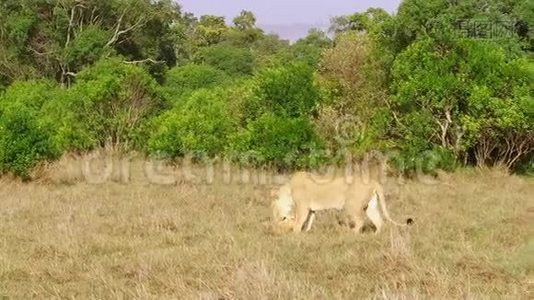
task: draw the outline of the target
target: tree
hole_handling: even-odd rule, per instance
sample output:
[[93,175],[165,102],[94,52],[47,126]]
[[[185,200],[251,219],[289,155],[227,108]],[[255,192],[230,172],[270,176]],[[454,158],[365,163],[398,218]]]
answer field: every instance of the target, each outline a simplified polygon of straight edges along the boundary
[[205,15],[200,17],[200,21],[196,24],[194,34],[194,39],[198,47],[210,46],[218,43],[222,41],[225,33],[229,30],[225,23],[225,18],[217,16],[209,15]]
[[[524,1],[512,1],[492,0],[483,2],[475,0],[458,1],[438,0],[407,0],[402,2],[398,9],[398,13],[395,18],[395,28],[392,47],[396,53],[400,52],[418,38],[425,35],[429,35],[436,38],[445,34],[446,35],[453,31],[465,31],[462,27],[462,22],[469,22],[474,21],[484,26],[484,22],[493,26],[514,22],[514,20],[524,18],[523,14],[518,12],[519,7],[524,7]],[[500,38],[505,42],[517,46],[518,40],[517,34],[511,36],[507,35]],[[529,22],[529,19],[523,21]]]
[[175,25],[182,22],[180,7],[170,0],[156,1],[139,0],[125,1],[91,1],[87,2],[70,0],[38,1],[23,0],[4,3],[0,13],[0,73],[4,82],[10,82],[14,80],[39,76],[57,80],[64,85],[71,85],[78,71],[105,56],[118,53],[128,60],[153,64],[153,74],[159,73],[164,65],[173,66],[176,62],[176,54],[174,48],[181,27]]
[[279,63],[283,64],[297,61],[306,63],[312,67],[316,67],[320,59],[323,50],[331,46],[332,42],[325,32],[318,29],[311,29],[306,37],[300,39],[284,51],[278,55]]
[[241,11],[240,15],[234,18],[233,22],[236,28],[240,30],[248,30],[256,28],[256,18],[255,16],[252,12],[244,10],[242,11]]
[[283,52],[287,52],[290,47],[289,41],[280,39],[279,35],[272,34],[262,35],[262,36],[252,44],[252,49],[256,56],[257,65],[261,68],[261,67],[265,67],[272,66],[277,62],[276,56]]
[[174,105],[185,96],[198,89],[215,87],[218,85],[222,85],[229,80],[228,74],[221,70],[209,65],[188,64],[184,66],[171,69],[167,74],[165,84],[162,86],[168,100],[169,98]]
[[25,179],[29,179],[32,168],[41,161],[56,158],[61,154],[62,150],[56,139],[58,119],[54,122],[48,122],[43,114],[43,108],[51,98],[53,100],[59,90],[51,81],[26,81],[26,82],[14,82],[0,98],[0,175],[10,172]]
[[238,159],[245,159],[244,163],[249,163],[257,166],[270,165],[282,170],[297,168],[307,167],[315,163],[313,155],[317,152],[321,152],[322,146],[320,139],[316,134],[313,125],[307,117],[298,117],[276,116],[272,114],[266,113],[248,124],[246,129],[233,136],[231,142],[231,149]]
[[84,125],[84,131],[90,135],[93,141],[93,146],[103,146],[110,141],[112,146],[119,149],[129,150],[137,148],[138,137],[149,117],[156,115],[166,106],[158,93],[157,84],[153,78],[140,66],[124,63],[122,58],[112,58],[99,60],[95,65],[81,71],[77,77],[77,83],[71,90],[72,97],[70,107],[75,114],[78,122]]
[[251,75],[253,73],[255,62],[254,56],[250,50],[245,48],[240,48],[225,44],[218,44],[199,50],[195,59],[196,63],[206,64],[214,67],[227,73],[231,76],[235,77],[247,75]]
[[237,118],[231,110],[231,94],[220,88],[213,89],[199,89],[186,98],[183,104],[175,106],[172,110],[168,111],[156,119],[148,144],[150,153],[163,155],[169,158],[182,157],[186,155],[195,155],[199,157],[213,157],[222,153],[228,146],[228,137],[236,131]]
[[254,103],[258,108],[259,114],[266,112],[272,112],[277,115],[292,117],[308,117],[313,114],[320,99],[319,93],[314,81],[314,77],[313,68],[303,63],[294,63],[287,66],[270,68],[262,71],[255,77],[255,91],[258,103]]
[[524,67],[528,64],[522,59],[510,57],[508,52],[500,44],[467,39],[440,41],[428,37],[412,44],[396,60],[393,72],[394,108],[403,125],[399,133],[412,155],[439,147],[467,161],[473,152],[478,165],[500,163],[512,168],[518,160],[534,151],[532,119],[528,107],[532,101],[531,87],[529,78],[533,75]]
[[334,47],[324,51],[319,66],[318,72],[325,100],[322,103],[317,124],[323,138],[328,142],[330,149],[337,151],[350,149],[360,152],[368,151],[370,147],[377,147],[382,144],[381,140],[385,139],[381,130],[377,128],[379,119],[383,121],[384,116],[380,111],[387,111],[387,92],[388,84],[384,75],[386,69],[376,57],[382,54],[378,52],[376,42],[365,32],[350,31],[338,34]]

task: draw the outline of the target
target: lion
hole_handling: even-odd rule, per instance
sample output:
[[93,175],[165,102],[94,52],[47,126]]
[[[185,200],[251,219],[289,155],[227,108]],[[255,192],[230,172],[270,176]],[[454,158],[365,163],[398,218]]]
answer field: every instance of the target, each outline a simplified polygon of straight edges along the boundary
[[376,228],[375,235],[380,232],[384,223],[378,206],[381,206],[384,218],[397,226],[405,226],[413,224],[411,217],[404,223],[396,222],[391,218],[387,209],[382,184],[372,180],[367,182],[353,177],[346,177],[329,178],[317,176],[306,172],[296,172],[289,181],[272,194],[278,196],[272,203],[273,220],[280,226],[297,233],[302,231],[305,224],[305,231],[309,231],[315,218],[315,211],[331,209],[342,210],[349,220],[349,224],[354,232],[360,232],[364,224],[366,214]]
[[271,202],[271,207],[273,215],[273,220],[284,221],[291,219],[291,212],[293,209],[293,200],[291,194],[291,188],[288,182],[278,189],[271,190],[271,197],[276,198],[276,200]]

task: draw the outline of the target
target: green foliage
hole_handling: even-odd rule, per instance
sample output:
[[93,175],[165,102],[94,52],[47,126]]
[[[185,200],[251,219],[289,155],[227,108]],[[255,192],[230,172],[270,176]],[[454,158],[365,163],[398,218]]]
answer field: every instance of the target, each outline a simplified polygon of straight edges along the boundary
[[321,163],[324,161],[318,161],[314,155],[322,150],[322,144],[315,132],[312,124],[309,119],[302,117],[295,118],[282,116],[277,116],[270,114],[264,114],[259,118],[249,123],[246,129],[233,137],[231,146],[232,152],[239,160],[258,165],[267,164],[280,169],[300,168]]
[[320,99],[320,95],[317,87],[314,81],[314,69],[303,63],[294,63],[287,66],[275,67],[264,70],[258,74],[255,79],[256,87],[256,94],[258,98],[258,107],[259,113],[271,111],[278,115],[292,117],[310,116],[314,111]]
[[107,32],[98,26],[90,25],[80,32],[77,37],[68,48],[65,49],[67,60],[70,65],[77,68],[94,63],[101,57],[105,50],[105,46],[109,38]]
[[234,47],[226,44],[221,44],[201,49],[197,55],[196,61],[199,63],[203,63],[214,67],[227,73],[232,76],[237,76],[250,75],[253,73],[255,61],[252,52],[248,49]]
[[178,5],[169,0],[159,1],[132,0],[92,1],[81,3],[77,1],[37,1],[23,0],[0,4],[0,60],[8,63],[0,65],[1,81],[9,82],[28,78],[28,74],[58,80],[63,84],[70,85],[73,81],[74,74],[107,54],[117,53],[129,60],[141,61],[147,59],[161,61],[153,65],[153,74],[160,73],[163,66],[175,66],[177,59],[174,45],[183,41],[185,26],[178,26],[185,23]]
[[158,94],[157,84],[144,69],[138,66],[123,63],[120,58],[102,59],[93,66],[82,71],[77,78],[77,83],[72,89],[73,97],[71,106],[78,121],[83,124],[85,132],[89,134],[95,145],[103,146],[107,142],[111,142],[115,145],[130,148],[135,146],[136,136],[149,117],[158,113],[165,107],[165,103]]
[[495,163],[505,164],[510,168],[519,159],[530,152],[534,143],[532,139],[533,126],[526,106],[532,99],[529,71],[524,67],[527,63],[520,59],[513,59],[499,44],[465,39],[460,39],[446,43],[427,38],[414,43],[398,57],[393,70],[394,103],[404,125],[400,132],[404,140],[405,151],[414,154],[431,149],[437,145],[452,152],[460,158],[467,158],[473,152],[478,164]]
[[43,106],[55,96],[58,87],[47,81],[29,81],[27,82],[17,82],[11,85],[0,98],[0,173],[11,172],[24,178],[28,178],[33,167],[43,160],[56,158],[62,151],[54,138],[56,131],[56,124],[44,121],[41,114]]
[[192,92],[198,89],[214,87],[220,85],[222,85],[229,80],[229,76],[225,72],[208,65],[204,65],[188,64],[188,65],[171,69],[167,74],[165,84],[163,85],[163,89],[168,99],[171,99],[174,104],[184,95],[188,95]]
[[55,128],[55,134],[52,141],[60,148],[62,152],[70,150],[83,150],[90,149],[96,145],[95,136],[90,130],[87,130],[86,124],[81,123],[77,113],[79,108],[77,100],[84,96],[76,93],[75,89],[56,89],[56,91],[51,99],[44,104],[41,110],[40,117],[42,123]]
[[[454,35],[459,33],[459,22],[466,21],[486,22],[492,26],[509,22],[515,22],[515,20],[523,18],[518,12],[522,2],[529,2],[527,1],[511,1],[493,0],[482,2],[475,0],[454,1],[442,0],[406,0],[401,3],[395,21],[395,32],[392,37],[393,41],[392,45],[397,53],[403,50],[418,38],[430,35],[435,38],[450,35]],[[487,36],[487,38],[500,38],[502,43],[514,44],[517,46],[519,41],[517,35],[513,36],[508,35],[503,37]],[[480,30],[491,30],[482,26]]]
[[192,93],[183,104],[176,106],[156,119],[153,126],[154,130],[149,141],[149,151],[154,154],[158,154],[171,158],[179,157],[190,154],[199,157],[211,157],[221,154],[228,145],[228,138],[236,129],[237,118],[233,114],[229,104],[231,100],[231,94],[221,89],[201,89]]
[[519,162],[518,167],[517,169],[519,173],[524,174],[528,176],[534,176],[534,153],[531,153],[530,155],[526,157],[521,161]]
[[23,9],[9,14],[7,10],[2,13],[2,18],[5,23],[3,24],[5,27],[7,35],[7,40],[11,41],[10,45],[16,54],[24,54],[26,49],[24,49],[24,45],[27,41],[30,36],[32,30],[37,22],[37,18],[27,9]]
[[234,18],[233,22],[237,29],[242,30],[246,30],[255,28],[256,24],[256,18],[253,13],[249,11],[245,10],[241,11],[240,15],[235,18]]
[[369,8],[368,10],[362,13],[354,13],[353,15],[336,17],[332,20],[330,30],[338,34],[350,31],[364,32],[372,34],[376,34],[380,32],[382,25],[387,22],[390,21],[391,17],[384,9],[380,8]]
[[[338,158],[348,151],[357,158],[372,150],[400,150],[395,162],[400,170],[429,172],[436,168],[450,169],[463,164],[493,165],[500,164],[531,173],[534,148],[534,83],[532,1],[498,1],[404,0],[395,16],[379,8],[334,18],[330,29],[336,34],[332,40],[324,31],[312,29],[307,36],[292,44],[258,28],[253,12],[243,11],[227,26],[224,17],[209,15],[198,18],[182,11],[180,5],[171,0],[51,1],[5,0],[0,6],[0,173],[11,172],[27,177],[39,161],[55,158],[65,151],[88,150],[110,143],[125,150],[140,149],[174,158],[190,154],[201,156],[234,155],[257,165],[270,164],[281,169],[315,166],[327,162],[326,151]],[[459,27],[468,20],[496,25],[513,23],[514,29],[500,36]],[[477,35],[486,34],[485,39],[472,39]]]
[[423,151],[420,150],[420,146],[416,145],[409,145],[411,146],[404,145],[402,151],[391,157],[392,166],[399,172],[412,175],[416,172],[420,174],[431,173],[439,169],[447,171],[453,171],[460,165],[455,154],[449,150],[439,146]]
[[251,45],[254,52],[256,56],[256,61],[259,68],[270,66],[274,65],[279,58],[275,57],[281,53],[287,52],[290,47],[289,42],[281,39],[277,35],[271,34],[261,36],[259,39],[258,39]]
[[194,39],[196,42],[197,46],[209,46],[214,45],[222,41],[225,33],[229,30],[225,23],[225,18],[217,16],[209,15],[205,15],[201,17],[195,30]]
[[332,42],[326,34],[325,32],[317,29],[311,29],[306,37],[298,40],[297,42],[280,52],[277,56],[277,62],[280,64],[285,64],[295,62],[299,62],[307,64],[312,67],[316,67],[321,57],[323,50],[331,46]]

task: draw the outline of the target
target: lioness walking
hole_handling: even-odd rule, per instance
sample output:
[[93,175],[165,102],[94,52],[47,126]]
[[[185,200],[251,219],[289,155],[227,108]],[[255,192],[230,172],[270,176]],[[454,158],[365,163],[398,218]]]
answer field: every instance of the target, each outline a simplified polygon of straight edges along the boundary
[[[315,212],[320,210],[331,209],[343,210],[348,217],[350,226],[355,232],[359,232],[364,224],[366,214],[376,228],[375,234],[381,231],[383,220],[378,206],[381,206],[384,217],[389,221],[398,226],[405,226],[414,222],[410,217],[404,225],[392,220],[387,210],[382,184],[372,180],[365,182],[357,178],[347,178],[343,177],[331,178],[321,177],[305,172],[298,172],[291,177],[290,181],[280,188],[277,193],[277,198],[272,205],[275,222],[290,224],[294,232],[301,232],[305,223],[307,223],[306,231],[310,230],[315,217]],[[292,207],[293,216],[289,215]]]

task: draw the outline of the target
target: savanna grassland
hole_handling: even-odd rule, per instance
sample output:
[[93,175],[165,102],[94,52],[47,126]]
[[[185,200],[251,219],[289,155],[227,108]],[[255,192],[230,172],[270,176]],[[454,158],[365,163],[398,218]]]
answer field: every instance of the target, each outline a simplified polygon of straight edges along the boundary
[[[242,10],[232,20],[220,15],[193,15],[176,0],[1,0],[0,5],[0,299],[488,299],[533,299],[534,239],[534,1],[488,0],[402,0],[394,13],[372,6],[332,18],[329,31],[314,29],[297,41],[289,41],[263,30],[253,11]],[[188,160],[205,163],[219,159],[233,165],[280,171],[311,170],[370,158],[387,162],[389,172],[407,179],[388,180],[386,193],[391,215],[398,220],[412,217],[416,223],[407,229],[388,226],[379,235],[354,233],[337,224],[335,212],[320,212],[312,231],[304,234],[279,234],[270,225],[270,192],[274,185],[204,180],[196,165],[158,170],[143,160],[158,159],[168,166]],[[109,164],[103,160],[79,160],[102,150],[125,156],[138,156],[137,164]],[[308,6],[291,11],[276,7],[285,14],[299,16]],[[84,172],[90,164],[100,165],[99,173]],[[408,179],[424,172],[424,180]]]
[[499,171],[471,169],[442,176],[433,184],[412,180],[388,180],[388,205],[393,218],[400,219],[409,216],[415,219],[414,227],[398,229],[389,224],[378,236],[368,233],[357,235],[337,224],[334,212],[320,212],[312,231],[302,234],[274,234],[269,226],[269,185],[225,184],[216,180],[211,184],[195,184],[182,181],[172,185],[150,184],[133,175],[128,183],[110,181],[99,186],[70,178],[27,183],[4,179],[0,183],[0,298],[13,299],[297,299],[449,299],[456,298],[531,299],[533,260],[534,183],[531,179],[506,175]]

